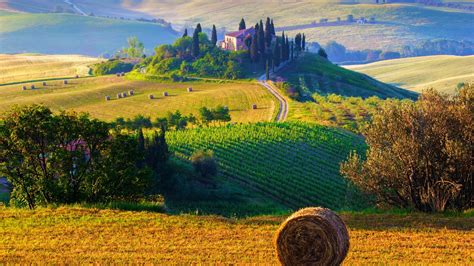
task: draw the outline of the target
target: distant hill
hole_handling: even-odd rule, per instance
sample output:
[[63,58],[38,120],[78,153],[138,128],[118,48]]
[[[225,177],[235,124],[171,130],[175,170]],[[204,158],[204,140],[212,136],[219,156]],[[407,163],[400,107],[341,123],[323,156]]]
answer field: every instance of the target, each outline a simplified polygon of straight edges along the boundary
[[314,93],[327,94],[332,93],[347,96],[352,96],[366,98],[372,96],[377,96],[381,98],[415,98],[416,94],[410,91],[405,90],[392,85],[386,84],[368,76],[344,68],[332,63],[317,55],[310,53],[306,53],[296,60],[298,61],[289,64],[284,70],[278,73],[289,82],[294,89],[298,90],[300,94],[308,96]]
[[127,38],[131,36],[137,36],[140,41],[144,42],[146,48],[150,53],[156,45],[172,42],[177,37],[177,33],[167,26],[155,23],[103,18],[68,14],[57,14],[53,13],[43,14],[32,14],[4,12],[0,11],[0,53],[32,53],[55,54],[80,54],[94,56],[106,54],[111,55],[119,49],[125,46]]
[[400,87],[419,92],[427,88],[432,88],[451,94],[455,92],[457,84],[463,82],[474,82],[474,56],[433,56],[409,58],[383,61],[365,65],[346,66],[346,68],[366,74],[380,80]]

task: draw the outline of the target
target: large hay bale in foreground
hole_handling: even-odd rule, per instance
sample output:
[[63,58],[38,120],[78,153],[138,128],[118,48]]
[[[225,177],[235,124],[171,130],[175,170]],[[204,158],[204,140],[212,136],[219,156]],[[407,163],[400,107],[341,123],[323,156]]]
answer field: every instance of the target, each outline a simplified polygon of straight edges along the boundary
[[275,244],[279,261],[284,265],[338,265],[342,263],[348,253],[349,247],[349,237],[347,229],[344,223],[340,217],[329,209],[321,208],[307,208],[299,211],[290,216],[280,227],[276,235]]

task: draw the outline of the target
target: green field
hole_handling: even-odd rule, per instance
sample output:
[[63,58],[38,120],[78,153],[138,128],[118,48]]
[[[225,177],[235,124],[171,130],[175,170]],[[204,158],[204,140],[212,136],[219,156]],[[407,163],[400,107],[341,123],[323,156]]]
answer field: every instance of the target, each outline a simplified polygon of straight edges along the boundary
[[463,82],[465,83],[474,82],[474,56],[431,56],[399,59],[393,60],[383,61],[365,65],[346,66],[346,68],[366,74],[387,83],[393,84],[397,86],[418,92],[428,88],[433,88],[440,91],[452,94],[455,93],[457,84]]
[[145,45],[150,53],[156,45],[172,42],[177,36],[176,32],[165,26],[158,24],[124,20],[82,16],[67,14],[42,14],[10,13],[0,11],[0,53],[32,53],[55,54],[79,54],[97,56],[104,54],[112,55],[118,50],[125,46],[127,38],[131,36],[137,36]]
[[0,62],[2,63],[0,66],[0,85],[10,83],[18,83],[26,81],[61,78],[66,77],[73,77],[77,75],[84,77],[90,75],[90,70],[89,66],[100,61],[98,58],[86,57],[78,55],[50,55],[28,54],[17,54],[13,55],[5,54],[0,54]]
[[339,163],[346,158],[353,149],[363,153],[365,143],[362,138],[341,130],[315,125],[295,123],[262,123],[258,124],[240,125],[214,128],[203,128],[185,131],[171,132],[166,136],[171,149],[180,158],[186,161],[194,151],[210,149],[214,152],[219,163],[222,175],[230,180],[237,182],[256,191],[259,195],[264,195],[292,208],[317,205],[336,209],[360,207],[363,203],[362,199],[357,197],[357,193],[351,190],[344,179],[339,175]]
[[292,87],[299,87],[303,93],[309,96],[313,93],[319,93],[324,94],[333,93],[345,96],[354,96],[366,98],[372,96],[376,96],[380,98],[411,98],[416,97],[416,94],[378,81],[366,75],[362,75],[356,72],[345,69],[326,60],[314,54],[306,53],[290,64],[277,74],[280,75],[288,80]]
[[[173,112],[177,110],[186,115],[192,113],[197,116],[199,108],[204,106],[213,108],[219,105],[229,106],[232,122],[246,122],[271,121],[276,114],[278,105],[275,98],[264,88],[254,82],[226,82],[222,83],[208,82],[174,83],[147,81],[135,81],[113,76],[70,79],[68,85],[64,85],[62,80],[47,81],[47,87],[38,82],[4,86],[0,87],[0,112],[6,111],[14,105],[43,104],[55,110],[72,110],[89,113],[93,117],[109,121],[113,120],[118,117],[131,118],[139,114],[154,118],[165,116],[169,111]],[[135,96],[122,99],[116,99],[116,94],[135,89]],[[21,86],[35,84],[37,89],[24,91]],[[193,87],[193,93],[187,93],[187,87]],[[150,94],[156,95],[156,99],[152,100],[148,99]],[[109,96],[113,99],[107,103],[104,96]],[[257,104],[258,110],[252,110],[252,104]],[[162,97],[165,91],[169,93],[169,97]]]

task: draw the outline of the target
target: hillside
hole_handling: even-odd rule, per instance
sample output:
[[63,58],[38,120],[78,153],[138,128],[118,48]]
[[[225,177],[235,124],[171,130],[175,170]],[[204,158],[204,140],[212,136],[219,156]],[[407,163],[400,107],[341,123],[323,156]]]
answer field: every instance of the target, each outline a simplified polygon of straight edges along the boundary
[[365,65],[346,66],[346,68],[369,75],[384,82],[392,84],[407,89],[419,92],[427,88],[433,88],[450,94],[455,93],[457,84],[463,82],[474,82],[474,56],[466,56],[462,57],[454,56],[429,56],[425,57],[409,58],[383,61]]
[[[48,81],[47,86],[43,86],[41,82],[25,83],[0,87],[0,113],[6,111],[14,105],[39,104],[44,104],[55,110],[73,110],[81,112],[88,112],[93,117],[110,121],[118,117],[131,118],[140,114],[154,118],[165,116],[169,111],[173,112],[178,110],[185,114],[193,113],[197,115],[200,107],[214,107],[218,105],[228,106],[234,122],[244,122],[271,121],[276,112],[276,100],[267,90],[255,83],[245,82],[213,83],[200,82],[182,83],[162,83],[151,81],[135,81],[113,76],[73,79],[65,86],[61,80]],[[122,99],[116,99],[117,93],[126,92],[135,89],[135,96]],[[112,101],[106,103],[105,96],[111,96]],[[157,99],[149,100],[149,94],[154,94]],[[193,87],[193,93],[187,93],[187,87]],[[257,104],[258,110],[252,110],[252,104]],[[169,97],[162,97],[165,91],[169,93]],[[29,89],[32,84],[38,89],[35,90]],[[23,85],[28,87],[27,91],[22,90]]]
[[345,159],[351,151],[357,149],[360,153],[365,149],[363,139],[355,135],[341,130],[315,125],[296,123],[258,123],[260,124],[240,125],[216,128],[202,128],[193,130],[170,132],[167,137],[170,148],[179,157],[186,161],[192,155],[194,151],[210,149],[214,152],[220,166],[222,176],[255,191],[258,195],[262,195],[281,203],[290,208],[296,209],[306,206],[323,206],[335,209],[347,208],[352,209],[365,205],[364,201],[356,192],[349,188],[346,182],[339,174],[339,163]]
[[315,54],[310,53],[306,53],[290,64],[277,74],[287,80],[293,89],[298,91],[302,98],[310,97],[314,93],[326,94],[331,93],[347,96],[353,96],[366,98],[372,96],[377,96],[380,98],[415,98],[416,94],[412,92],[389,85],[376,80],[368,76],[346,69],[334,64]]
[[[99,4],[94,4],[98,1],[84,0],[73,1],[86,10],[109,15],[109,7],[113,7],[114,13],[119,13],[125,15],[130,11],[133,15],[137,12],[171,21],[173,25],[193,27],[197,22],[202,22],[204,27],[209,28],[214,24],[219,27],[224,27],[231,31],[236,29],[241,17],[245,17],[248,25],[252,25],[258,20],[268,16],[274,18],[279,27],[300,25],[300,29],[289,32],[292,36],[298,31],[304,31],[307,35],[309,41],[316,41],[324,44],[331,40],[341,43],[350,49],[360,50],[369,49],[398,50],[405,45],[417,43],[422,40],[441,38],[457,40],[467,40],[474,41],[474,29],[472,25],[474,18],[474,13],[464,10],[434,7],[412,4],[387,4],[383,5],[365,4],[337,4],[345,1],[330,0],[326,1],[313,0],[295,1],[274,1],[270,0],[262,1],[210,1],[204,0],[182,1],[153,1],[149,0],[131,1],[119,1],[123,4],[117,8],[117,1],[109,0],[103,1]],[[312,22],[324,18],[334,21],[339,17],[344,20],[350,13],[357,17],[375,17],[377,24],[342,26],[331,26],[327,27],[311,26]],[[349,1],[352,3],[357,2],[368,3],[372,1]]]
[[[56,264],[82,263],[121,264],[137,263],[146,264],[278,264],[273,245],[273,237],[284,216],[270,216],[241,219],[229,219],[213,216],[183,215],[170,215],[158,213],[91,209],[75,207],[65,207],[49,209],[30,210],[0,207],[0,260],[7,263],[28,264],[40,261]],[[444,264],[472,265],[474,261],[472,254],[474,233],[472,226],[474,222],[472,217],[450,217],[442,215],[410,214],[359,214],[341,213],[342,218],[349,228],[351,247],[345,265],[391,264],[395,261],[399,264]]]
[[96,56],[108,54],[112,55],[118,50],[125,46],[127,38],[136,35],[150,53],[156,45],[172,42],[177,36],[176,32],[166,26],[154,23],[113,19],[65,14],[25,14],[4,12],[0,11],[0,53],[32,53],[55,54],[78,54]]
[[48,79],[66,77],[74,77],[75,75],[86,76],[90,75],[90,70],[89,66],[100,61],[99,59],[95,58],[76,55],[50,55],[28,54],[18,54],[12,55],[4,54],[0,54],[0,60],[2,63],[0,66],[0,85],[8,83],[42,79]]

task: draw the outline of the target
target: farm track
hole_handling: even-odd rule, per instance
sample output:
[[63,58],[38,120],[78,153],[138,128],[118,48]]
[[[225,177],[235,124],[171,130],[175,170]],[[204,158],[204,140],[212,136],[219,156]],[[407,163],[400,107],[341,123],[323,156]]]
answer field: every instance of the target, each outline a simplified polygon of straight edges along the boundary
[[280,108],[279,106],[279,111],[275,119],[276,122],[283,122],[287,119],[288,113],[288,109],[289,109],[287,100],[285,99],[283,95],[281,95],[279,91],[266,81],[266,79],[265,74],[258,78],[258,80],[259,84],[267,89],[279,102]]

